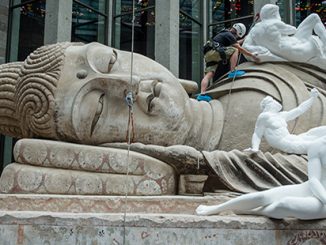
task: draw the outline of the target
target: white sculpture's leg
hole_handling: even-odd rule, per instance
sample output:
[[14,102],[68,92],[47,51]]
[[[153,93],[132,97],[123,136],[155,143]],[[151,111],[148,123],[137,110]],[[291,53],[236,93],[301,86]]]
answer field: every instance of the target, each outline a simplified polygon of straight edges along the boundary
[[298,27],[295,36],[300,39],[306,39],[311,36],[313,30],[317,35],[318,35],[322,42],[326,45],[326,30],[319,16],[318,15],[313,13],[314,14],[311,14],[301,22],[301,23]]
[[310,195],[311,197],[312,194],[309,188],[308,182],[304,182],[306,183],[295,185],[290,185],[277,187],[269,190],[254,193],[246,194],[228,201],[224,203],[217,205],[210,206],[200,205],[196,210],[197,215],[208,215],[217,214],[224,211],[229,210],[242,211],[246,211],[271,204],[283,198],[291,196],[300,197],[305,197]]
[[322,137],[326,135],[326,126],[323,126],[319,127],[313,128],[304,133],[297,135],[303,140],[311,142],[313,140],[315,140]]
[[311,219],[315,219],[326,218],[326,206],[321,203],[317,198],[313,197],[286,197],[282,199],[264,207],[257,208],[249,211],[237,212],[237,214],[249,214],[262,215],[273,218],[280,219],[288,217],[292,217],[306,220]]
[[264,194],[264,192],[259,192],[255,193],[245,194],[241,196],[221,204],[211,206],[201,205],[196,209],[196,213],[199,215],[208,215],[217,214],[226,210],[237,210],[239,209],[248,210],[261,206],[269,204]]

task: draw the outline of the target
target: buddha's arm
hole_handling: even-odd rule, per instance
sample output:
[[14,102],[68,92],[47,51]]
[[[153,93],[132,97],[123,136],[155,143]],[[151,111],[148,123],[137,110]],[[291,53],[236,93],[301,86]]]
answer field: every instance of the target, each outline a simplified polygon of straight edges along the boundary
[[291,110],[286,112],[282,112],[282,113],[285,117],[285,120],[288,121],[292,120],[298,117],[308,110],[311,107],[314,102],[316,97],[318,97],[318,90],[314,88],[314,89],[311,90],[310,98],[307,100],[303,102],[297,107]]
[[321,175],[322,169],[320,160],[317,156],[315,157],[309,157],[308,164],[308,177],[309,185],[310,189],[315,197],[319,199],[323,204],[326,204],[326,191],[320,180],[321,180]]

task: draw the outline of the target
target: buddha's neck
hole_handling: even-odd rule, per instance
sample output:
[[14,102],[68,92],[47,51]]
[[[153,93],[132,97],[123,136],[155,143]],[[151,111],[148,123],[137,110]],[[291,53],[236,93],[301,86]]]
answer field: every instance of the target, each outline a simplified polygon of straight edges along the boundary
[[195,147],[196,149],[209,151],[217,149],[221,136],[223,128],[224,116],[223,107],[221,103],[217,100],[213,100],[209,103],[205,102],[199,102],[193,99],[190,99],[190,110],[193,117],[192,124],[189,131],[185,144],[191,146]]

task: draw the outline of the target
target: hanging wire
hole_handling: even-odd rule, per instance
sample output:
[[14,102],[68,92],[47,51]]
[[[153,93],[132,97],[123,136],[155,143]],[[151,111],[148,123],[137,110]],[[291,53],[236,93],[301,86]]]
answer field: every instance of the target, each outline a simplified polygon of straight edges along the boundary
[[134,139],[134,127],[133,106],[134,100],[133,96],[134,96],[132,89],[133,77],[133,70],[134,42],[134,38],[135,16],[135,0],[132,0],[132,27],[131,48],[131,63],[130,68],[131,66],[130,76],[129,91],[128,91],[125,99],[128,106],[129,113],[128,117],[127,134],[127,141],[128,145],[127,156],[127,167],[125,183],[125,192],[124,205],[123,226],[123,244],[126,244],[126,218],[127,212],[128,192],[129,174],[130,156],[131,134],[132,133]]
[[[231,94],[233,89],[236,77],[236,73],[238,69],[238,67],[241,57],[242,53],[239,53],[238,57],[237,64],[234,71],[235,75],[233,77],[230,88],[228,94],[228,98],[226,106],[226,109],[224,115],[225,115],[223,123],[223,129],[226,124],[228,117],[228,113],[230,101]],[[253,27],[259,20],[259,14],[255,16],[252,23],[251,24],[248,32],[250,32],[250,31]],[[223,137],[224,133],[223,132],[224,130],[222,130],[222,131],[220,142],[222,142]]]
[[[225,124],[227,120],[229,107],[231,94],[232,92],[232,90],[234,86],[236,77],[237,77],[236,75],[238,68],[238,67],[241,57],[242,54],[240,53],[238,56],[237,64],[233,72],[234,72],[234,74],[231,84],[228,94],[228,98],[225,112],[225,115],[223,127],[224,127]],[[223,137],[223,134],[222,135]]]

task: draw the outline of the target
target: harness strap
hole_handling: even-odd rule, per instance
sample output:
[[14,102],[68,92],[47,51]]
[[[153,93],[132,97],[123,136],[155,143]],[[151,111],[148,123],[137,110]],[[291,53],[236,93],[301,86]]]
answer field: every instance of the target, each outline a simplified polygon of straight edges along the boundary
[[215,51],[219,52],[221,58],[224,64],[225,61],[226,63],[227,61],[227,57],[225,52],[225,48],[223,47],[219,47],[219,49]]
[[211,62],[207,62],[206,65],[208,67],[213,66],[219,63],[220,62],[214,61],[209,61]]

